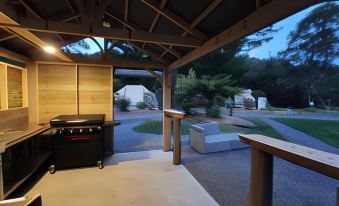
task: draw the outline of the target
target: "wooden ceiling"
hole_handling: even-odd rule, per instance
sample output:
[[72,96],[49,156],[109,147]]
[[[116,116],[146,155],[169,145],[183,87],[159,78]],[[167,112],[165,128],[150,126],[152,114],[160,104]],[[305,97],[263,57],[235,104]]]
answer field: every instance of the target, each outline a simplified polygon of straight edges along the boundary
[[[127,41],[136,48],[150,55],[154,61],[172,69],[177,68],[218,48],[228,43],[258,30],[309,6],[323,1],[315,0],[287,0],[283,1],[275,0],[177,0],[47,0],[1,0],[0,5],[0,46],[30,57],[34,58],[37,48],[41,49],[45,44],[52,44],[58,48],[86,37],[101,37],[118,41]],[[68,55],[59,50],[56,54],[57,59],[64,61],[73,61]],[[102,27],[102,21],[109,22],[110,28]]]

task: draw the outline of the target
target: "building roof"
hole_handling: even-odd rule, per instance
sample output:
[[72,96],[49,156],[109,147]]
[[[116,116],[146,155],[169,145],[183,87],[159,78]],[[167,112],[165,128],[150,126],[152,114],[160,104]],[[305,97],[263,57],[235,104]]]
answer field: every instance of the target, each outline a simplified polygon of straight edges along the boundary
[[[36,0],[1,0],[0,5],[0,46],[26,56],[33,58],[41,56],[39,48],[44,44],[50,43],[59,48],[63,46],[89,36],[98,36],[121,41],[128,41],[136,48],[150,55],[153,61],[174,69],[192,60],[208,53],[234,40],[271,24],[306,7],[321,1],[318,0],[306,0],[302,1],[288,0],[284,1],[274,0],[150,0],[50,0],[46,1]],[[43,57],[49,59],[60,59],[64,61],[68,61],[67,55],[61,53],[53,57]],[[102,21],[108,22],[111,28],[102,28]],[[40,40],[33,38],[22,30],[29,31]]]

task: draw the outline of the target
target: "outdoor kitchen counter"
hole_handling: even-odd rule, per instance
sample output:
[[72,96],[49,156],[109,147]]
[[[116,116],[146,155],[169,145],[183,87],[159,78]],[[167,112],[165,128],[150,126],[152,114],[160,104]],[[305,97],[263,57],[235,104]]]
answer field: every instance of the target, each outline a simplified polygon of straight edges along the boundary
[[43,132],[50,128],[50,126],[48,125],[43,126],[35,124],[30,124],[28,129],[27,130],[19,131],[11,131],[4,134],[0,134],[0,154],[5,152],[6,148],[21,142],[33,136]]

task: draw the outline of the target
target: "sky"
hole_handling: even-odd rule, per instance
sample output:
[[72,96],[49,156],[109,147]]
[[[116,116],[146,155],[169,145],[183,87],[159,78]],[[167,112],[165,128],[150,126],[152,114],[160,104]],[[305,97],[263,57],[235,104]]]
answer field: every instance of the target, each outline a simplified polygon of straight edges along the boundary
[[279,51],[286,49],[288,41],[288,34],[295,29],[298,22],[302,19],[307,16],[308,13],[317,7],[321,5],[322,4],[317,4],[299,12],[293,15],[274,24],[273,23],[273,28],[277,29],[282,27],[282,29],[277,32],[273,35],[273,39],[269,42],[268,43],[264,43],[263,45],[248,52],[249,57],[255,57],[261,59],[269,58],[272,57],[276,57]]

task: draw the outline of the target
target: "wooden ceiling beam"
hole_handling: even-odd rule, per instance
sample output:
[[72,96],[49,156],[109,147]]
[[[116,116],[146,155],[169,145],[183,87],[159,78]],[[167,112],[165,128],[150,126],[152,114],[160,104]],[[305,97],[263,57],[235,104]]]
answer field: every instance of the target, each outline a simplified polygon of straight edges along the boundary
[[[223,0],[214,0],[213,2],[209,4],[207,8],[203,10],[203,12],[191,23],[190,28],[193,29],[202,21],[216,8],[218,7]],[[188,31],[187,30],[182,33],[182,36],[186,36],[188,33]],[[167,53],[166,49],[161,55],[161,57],[165,55]],[[173,48],[173,45],[172,45],[168,48],[171,49]]]
[[161,8],[160,4],[153,0],[139,0],[142,2],[171,21],[184,30],[189,32],[191,34],[199,39],[204,40],[205,40],[209,37],[203,33],[195,29],[191,29],[190,26],[191,25],[182,18],[173,12],[165,8]]
[[[108,65],[116,67],[128,68],[141,69],[147,68],[164,70],[163,69],[167,68],[168,67],[164,64],[160,63],[151,61],[143,61],[130,59],[120,58],[112,56],[107,56],[104,60],[100,57],[91,57],[87,56],[85,57],[81,56],[69,55],[68,56],[72,61],[73,62],[69,64],[79,64],[79,65],[83,64],[104,65]],[[38,63],[56,63],[60,64],[60,62],[55,62],[44,59],[42,58],[44,57],[39,57],[35,59]]]
[[273,0],[266,4],[243,19],[206,42],[200,47],[192,51],[169,65],[169,69],[175,69],[188,63],[198,58],[208,54],[213,51],[220,48],[225,45],[245,36],[253,33],[276,22],[293,14],[305,8],[318,3],[325,2],[322,0],[302,0],[304,1],[286,0],[283,1],[279,0]]
[[[117,17],[106,11],[106,14],[116,20],[120,23],[124,25],[126,27],[130,29],[135,31],[140,30],[140,26],[136,25],[135,23],[125,22],[120,19]],[[139,48],[146,51],[149,49],[145,48],[144,43],[142,46],[138,45],[138,49]],[[155,44],[164,49],[166,49],[168,48],[160,44]],[[176,52],[171,50],[172,51],[168,51],[175,54],[173,55],[180,55],[180,53]],[[160,53],[158,56],[158,54],[154,57],[158,59],[159,59],[160,55]]]
[[23,18],[17,21],[20,24],[14,23],[0,23],[0,27],[16,28],[20,28],[29,30],[42,32],[49,33],[56,33],[73,35],[89,37],[100,37],[108,39],[112,39],[128,41],[145,42],[153,43],[158,44],[163,44],[180,46],[189,47],[196,47],[200,46],[202,42],[195,38],[164,34],[156,33],[158,34],[150,33],[143,31],[125,31],[121,29],[98,27],[86,25],[43,20],[39,20],[26,18]]
[[[42,17],[35,12],[24,0],[18,0],[20,4],[24,6],[25,8],[26,9],[37,18],[37,19],[42,20]],[[56,35],[61,41],[65,41],[64,40],[60,35],[56,34]]]

